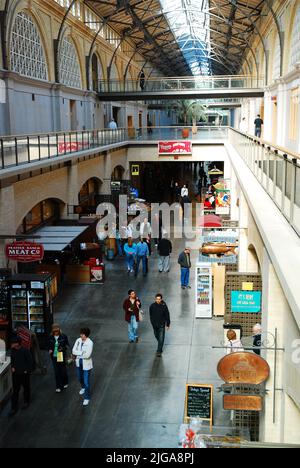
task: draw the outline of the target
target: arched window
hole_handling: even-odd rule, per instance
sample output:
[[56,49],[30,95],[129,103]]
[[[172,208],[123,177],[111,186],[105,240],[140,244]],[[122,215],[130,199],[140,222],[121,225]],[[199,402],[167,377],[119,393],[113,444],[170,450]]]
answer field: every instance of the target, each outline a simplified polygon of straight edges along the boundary
[[299,46],[300,40],[300,26],[299,28],[300,20],[300,6],[299,6],[295,17],[292,35],[291,48],[290,64],[290,68],[291,68],[298,62],[300,62],[300,50]]
[[68,86],[76,88],[81,88],[81,77],[79,61],[75,47],[73,43],[69,37],[64,37],[61,43],[59,54],[59,70],[60,82]]
[[12,70],[22,75],[43,80],[47,80],[48,78],[47,66],[43,47],[38,29],[31,17],[24,12],[20,12],[16,16],[12,31],[10,46],[10,66]]

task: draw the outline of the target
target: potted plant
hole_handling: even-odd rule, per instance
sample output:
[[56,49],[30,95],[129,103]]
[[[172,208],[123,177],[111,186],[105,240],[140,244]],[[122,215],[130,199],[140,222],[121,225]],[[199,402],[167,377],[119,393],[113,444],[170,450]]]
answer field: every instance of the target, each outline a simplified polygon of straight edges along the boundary
[[190,133],[190,128],[187,126],[192,125],[192,130],[193,134],[197,134],[197,121],[201,121],[206,122],[207,118],[205,112],[205,108],[199,101],[195,100],[178,100],[172,105],[172,110],[177,114],[179,122],[183,123],[185,127],[182,130],[182,138],[188,138]]

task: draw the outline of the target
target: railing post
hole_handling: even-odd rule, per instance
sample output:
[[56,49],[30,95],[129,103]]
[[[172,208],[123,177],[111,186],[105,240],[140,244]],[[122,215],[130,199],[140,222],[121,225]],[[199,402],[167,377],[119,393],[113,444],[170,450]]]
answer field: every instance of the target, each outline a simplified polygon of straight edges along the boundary
[[1,167],[3,170],[5,166],[4,159],[4,147],[3,140],[2,137],[0,141],[1,143]]
[[29,164],[30,162],[30,139],[28,135],[27,137],[27,158]]
[[39,162],[41,159],[41,146],[40,139],[40,135],[38,135],[38,148]]
[[273,185],[273,199],[276,204],[276,193],[277,175],[277,169],[278,155],[278,151],[276,148],[274,152],[276,156],[276,159],[274,159],[274,163],[273,178],[274,176]]
[[47,137],[48,151],[48,159],[52,158],[51,157],[50,144],[50,136],[48,133]]
[[285,213],[285,209],[286,183],[287,171],[288,155],[286,154],[283,155],[284,160],[282,178],[282,193],[281,210],[284,214]]
[[64,154],[66,154],[66,137],[65,133],[63,134],[64,138]]
[[17,167],[19,162],[18,159],[18,147],[17,138],[15,138],[15,153],[16,161],[16,165]]
[[293,157],[292,162],[293,166],[291,186],[291,194],[290,213],[290,222],[293,226],[294,216],[295,201],[296,189],[296,177],[297,163],[297,159]]
[[271,147],[269,146],[268,145],[267,150],[268,150],[266,162],[267,163],[266,166],[266,191],[269,193],[270,174],[270,165]]

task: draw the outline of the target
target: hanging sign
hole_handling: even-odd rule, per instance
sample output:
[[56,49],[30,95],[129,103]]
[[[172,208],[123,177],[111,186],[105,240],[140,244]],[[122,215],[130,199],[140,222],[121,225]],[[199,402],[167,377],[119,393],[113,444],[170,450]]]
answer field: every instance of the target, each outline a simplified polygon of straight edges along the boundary
[[173,155],[192,155],[192,142],[190,141],[173,141],[169,142],[167,141],[163,141],[158,143],[158,147],[159,155],[164,155],[168,156]]
[[31,242],[14,242],[6,245],[6,257],[11,260],[14,260],[21,263],[34,262],[42,260],[44,256],[44,249],[43,245]]
[[133,176],[139,176],[139,165],[132,165],[131,170],[132,177]]

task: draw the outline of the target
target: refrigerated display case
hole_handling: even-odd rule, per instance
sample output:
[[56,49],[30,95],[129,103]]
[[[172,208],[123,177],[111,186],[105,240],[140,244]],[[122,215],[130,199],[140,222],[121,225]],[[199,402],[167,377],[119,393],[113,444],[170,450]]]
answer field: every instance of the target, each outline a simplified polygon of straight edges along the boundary
[[53,316],[51,290],[52,274],[18,274],[13,276],[8,280],[10,295],[10,312],[11,326],[12,330],[16,329],[21,324],[36,334],[41,348],[46,348],[53,321]]
[[198,263],[196,266],[196,276],[195,274],[196,282],[196,311],[195,318],[212,318],[212,265],[208,263]]

